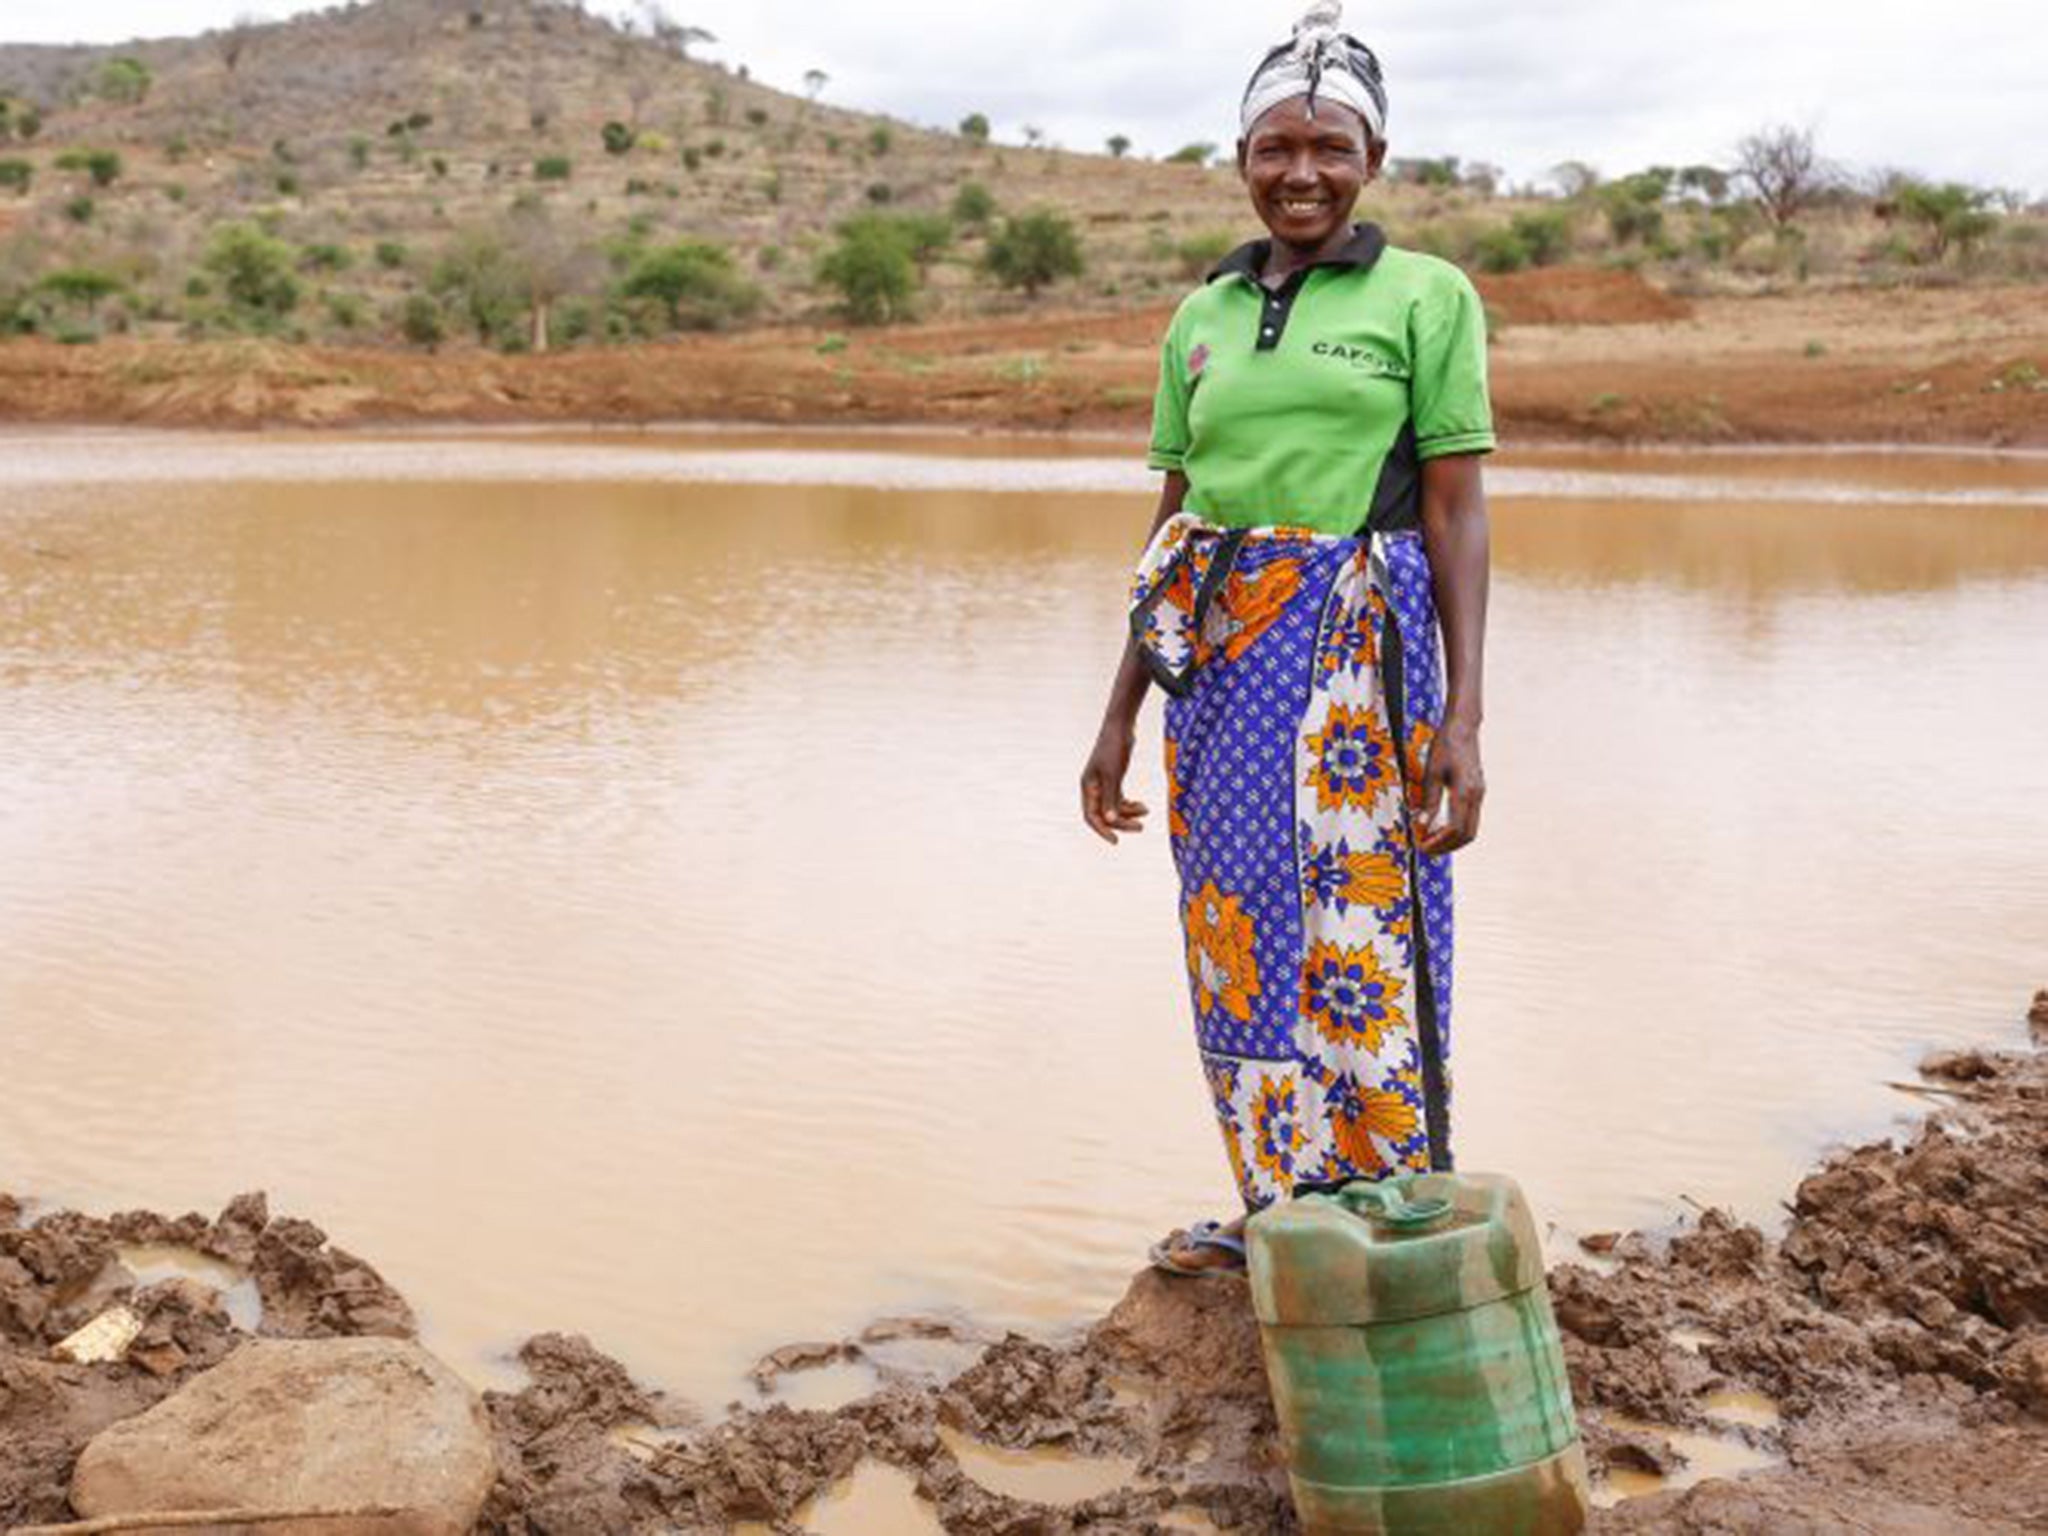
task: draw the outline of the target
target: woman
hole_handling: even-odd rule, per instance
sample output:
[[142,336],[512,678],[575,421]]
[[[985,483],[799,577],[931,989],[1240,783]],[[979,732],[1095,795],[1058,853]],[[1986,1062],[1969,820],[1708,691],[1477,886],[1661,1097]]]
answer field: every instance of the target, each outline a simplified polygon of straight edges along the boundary
[[[1169,816],[1200,1051],[1245,1211],[1309,1187],[1450,1165],[1447,1058],[1452,964],[1449,855],[1477,835],[1484,786],[1478,746],[1489,540],[1479,461],[1495,445],[1487,394],[1483,308],[1465,277],[1446,262],[1389,246],[1376,226],[1351,224],[1354,202],[1385,161],[1386,97],[1376,57],[1337,27],[1342,5],[1318,3],[1256,69],[1244,97],[1237,165],[1269,237],[1234,251],[1178,309],[1164,342],[1149,463],[1166,473],[1152,540],[1139,565],[1130,637],[1080,784],[1084,819],[1108,843],[1141,830],[1147,809],[1123,793],[1138,711],[1150,681],[1165,689]],[[1242,1217],[1176,1232],[1153,1250],[1154,1263],[1175,1274],[1243,1266]]]

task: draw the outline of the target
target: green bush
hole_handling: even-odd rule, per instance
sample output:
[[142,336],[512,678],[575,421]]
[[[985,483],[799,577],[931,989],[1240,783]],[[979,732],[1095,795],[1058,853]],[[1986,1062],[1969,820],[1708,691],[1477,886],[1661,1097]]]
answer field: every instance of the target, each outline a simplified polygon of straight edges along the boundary
[[413,293],[407,297],[401,309],[399,323],[401,334],[409,344],[432,350],[445,341],[446,329],[441,307],[432,296],[424,293]]
[[139,60],[125,55],[104,61],[95,78],[93,88],[94,94],[107,101],[124,104],[140,103],[147,95],[152,81],[151,71]]
[[1654,245],[1662,239],[1664,228],[1663,200],[1669,189],[1672,173],[1661,169],[1653,169],[1616,180],[1600,188],[1597,195],[1608,222],[1611,237],[1617,246],[1635,244]]
[[714,329],[751,315],[759,307],[760,291],[739,275],[729,252],[722,247],[701,242],[683,241],[645,254],[636,261],[619,288],[623,297],[660,302],[672,329]]
[[746,119],[749,124],[757,128],[765,126],[769,120],[769,113],[762,107],[749,107],[745,114]]
[[324,295],[324,304],[331,322],[336,328],[346,331],[359,330],[367,317],[361,298],[356,294],[344,292],[335,292]]
[[370,162],[371,145],[369,140],[361,136],[353,136],[348,143],[348,154],[351,165],[357,171],[365,170]]
[[1932,184],[1908,181],[1896,191],[1894,201],[1899,215],[1922,228],[1926,243],[1923,255],[1929,263],[1940,264],[1952,248],[1967,257],[1981,241],[1995,230],[1998,218],[1988,209],[1989,193],[1958,183]]
[[893,147],[893,133],[886,124],[878,124],[869,133],[867,142],[870,153],[878,157],[887,155]]
[[979,111],[964,116],[957,127],[961,136],[978,145],[987,143],[991,135],[991,127],[989,119]]
[[986,225],[994,216],[997,206],[996,199],[986,186],[978,181],[971,180],[959,186],[951,206],[951,216],[954,222],[962,227],[976,228]]
[[536,181],[550,181],[565,182],[570,179],[573,167],[569,157],[556,155],[537,158],[533,163],[533,176]]
[[0,159],[0,188],[7,188],[19,193],[26,193],[32,184],[34,168],[31,162],[17,158]]
[[886,205],[893,201],[894,191],[890,184],[884,182],[870,183],[866,190],[866,197],[871,204]]
[[202,267],[217,280],[223,297],[245,319],[263,326],[274,324],[296,306],[300,292],[293,271],[297,257],[291,246],[250,225],[237,223],[216,230],[202,260]]
[[1481,232],[1471,242],[1470,261],[1482,272],[1497,274],[1519,271],[1532,264],[1529,247],[1512,227],[1495,227]]
[[1217,152],[1217,145],[1206,142],[1198,142],[1185,145],[1165,157],[1167,163],[1206,166],[1212,161]]
[[353,259],[349,251],[342,245],[330,242],[318,242],[306,246],[300,254],[300,270],[309,271],[340,272],[349,269]]
[[634,147],[637,137],[635,131],[623,122],[612,120],[605,123],[601,130],[601,142],[606,153],[616,156],[625,155]]
[[1050,210],[1039,210],[1005,220],[1001,230],[991,239],[984,261],[985,270],[1003,287],[1021,289],[1028,298],[1062,278],[1079,276],[1085,268],[1078,235],[1070,220]]
[[109,187],[121,176],[124,162],[118,152],[107,150],[70,150],[59,155],[55,163],[60,169],[87,172],[94,185],[100,188]]
[[382,240],[375,245],[373,255],[377,265],[386,270],[396,270],[405,266],[408,256],[408,249],[403,243],[391,240]]
[[1542,267],[1558,264],[1570,257],[1572,245],[1572,221],[1562,210],[1526,210],[1513,216],[1508,227],[1525,251],[1528,265]]
[[92,196],[80,195],[67,201],[63,206],[63,212],[66,218],[77,224],[84,225],[92,222],[96,211],[96,204]]
[[302,188],[297,174],[290,172],[284,172],[275,177],[275,188],[280,196],[291,197],[297,196]]
[[817,279],[839,292],[845,317],[854,324],[867,325],[887,323],[909,317],[918,285],[918,270],[907,238],[898,222],[870,215],[848,221],[840,227],[837,245],[823,256],[817,266]]

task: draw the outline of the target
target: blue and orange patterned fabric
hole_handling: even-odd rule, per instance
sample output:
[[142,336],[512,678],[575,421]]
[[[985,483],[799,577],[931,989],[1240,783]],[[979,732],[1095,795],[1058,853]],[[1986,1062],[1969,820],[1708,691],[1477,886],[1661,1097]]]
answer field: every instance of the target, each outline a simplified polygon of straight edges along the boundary
[[1411,797],[1441,712],[1441,672],[1430,570],[1420,533],[1338,536],[1290,526],[1227,530],[1186,512],[1163,523],[1140,563],[1133,593],[1132,628],[1152,673],[1165,687],[1170,840],[1180,880],[1187,963],[1200,1049],[1233,1173],[1249,1210],[1313,1185],[1450,1165],[1448,1051],[1452,958],[1450,859],[1421,855],[1412,843]]

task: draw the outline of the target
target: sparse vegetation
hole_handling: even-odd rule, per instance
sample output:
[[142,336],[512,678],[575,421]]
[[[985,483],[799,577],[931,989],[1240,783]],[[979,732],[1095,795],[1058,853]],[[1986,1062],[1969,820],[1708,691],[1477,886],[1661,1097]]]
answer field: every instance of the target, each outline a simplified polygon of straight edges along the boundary
[[[404,46],[500,50],[519,62],[495,118],[460,91],[398,82],[375,66],[394,46],[386,6],[332,10],[322,21],[322,66],[275,90],[272,71],[304,56],[297,21],[239,24],[178,55],[132,45],[67,54],[61,76],[11,76],[0,117],[0,329],[116,326],[155,336],[253,325],[279,310],[238,303],[203,259],[215,231],[239,225],[287,248],[303,293],[273,331],[432,345],[406,315],[429,305],[442,332],[508,348],[623,342],[685,324],[817,319],[829,306],[864,321],[972,313],[1051,288],[1085,310],[1164,302],[1256,229],[1234,177],[1187,172],[1218,161],[1214,144],[1191,144],[1153,163],[1122,133],[1108,133],[1096,155],[1031,156],[994,140],[986,113],[961,116],[956,137],[822,105],[826,73],[807,72],[800,95],[779,97],[730,66],[686,62],[691,37],[638,21],[630,37],[594,11],[476,1]],[[1478,160],[1424,155],[1391,163],[1367,210],[1399,243],[1435,251],[1474,270],[1507,273],[1571,262],[1632,268],[1686,295],[1775,290],[1786,284],[1945,284],[2048,279],[2048,211],[2021,192],[1889,175],[1854,181],[1827,166],[1809,131],[1778,128],[1752,134],[1726,164],[1555,167],[1543,188],[1504,188],[1500,171]],[[629,280],[683,237],[711,230],[751,296],[704,318]],[[445,258],[467,231],[483,231],[504,246],[511,278],[494,306],[486,263],[457,283]],[[126,286],[93,308],[40,281],[75,269],[113,274]],[[996,187],[1048,206],[1067,239],[1034,246],[1038,215],[1002,220]],[[1046,133],[1022,123],[1004,135],[1043,149]],[[446,51],[423,80],[452,77]],[[531,268],[558,274],[534,288]]]
[[111,187],[120,177],[124,168],[121,155],[117,151],[98,149],[67,150],[56,157],[55,164],[59,169],[86,172],[95,188]]

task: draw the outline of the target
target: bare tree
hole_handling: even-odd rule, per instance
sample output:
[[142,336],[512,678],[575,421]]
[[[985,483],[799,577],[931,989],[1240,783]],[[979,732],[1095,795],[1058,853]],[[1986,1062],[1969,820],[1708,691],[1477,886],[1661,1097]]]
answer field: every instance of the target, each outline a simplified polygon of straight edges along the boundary
[[683,23],[674,17],[663,0],[640,0],[641,9],[646,21],[649,36],[684,58],[689,57],[690,49],[700,43],[716,43],[716,36],[704,28]]
[[1816,151],[1813,130],[1778,124],[1747,135],[1737,145],[1733,179],[1748,186],[1769,220],[1781,229],[1787,226],[1824,191],[1831,173]]
[[829,75],[821,69],[813,68],[806,71],[803,77],[803,84],[807,98],[812,101],[816,100],[829,80]]
[[1597,169],[1583,161],[1567,160],[1551,168],[1549,176],[1558,186],[1566,198],[1577,198],[1598,187],[1601,179]]
[[596,248],[575,232],[554,223],[543,207],[511,213],[505,227],[506,238],[518,261],[519,281],[529,308],[531,348],[536,354],[549,350],[551,315],[557,302],[597,279],[604,265]]
[[261,20],[248,11],[237,14],[229,25],[211,32],[208,37],[226,72],[232,77],[250,47],[257,29],[261,24]]

